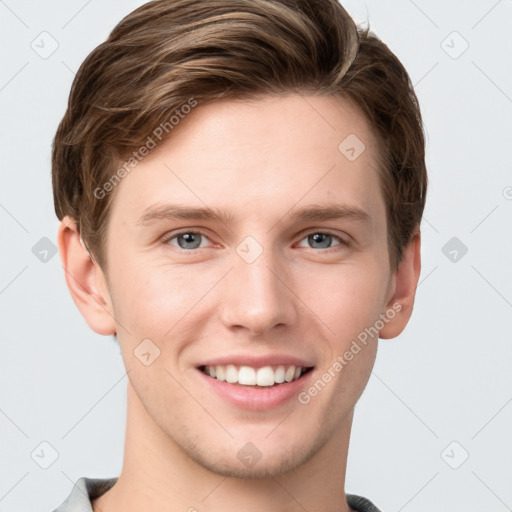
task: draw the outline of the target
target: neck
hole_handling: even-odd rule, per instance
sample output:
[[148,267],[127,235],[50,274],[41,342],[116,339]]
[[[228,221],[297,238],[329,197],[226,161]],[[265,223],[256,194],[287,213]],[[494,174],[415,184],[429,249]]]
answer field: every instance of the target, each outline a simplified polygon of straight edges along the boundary
[[344,486],[352,413],[333,436],[304,464],[294,471],[265,479],[242,479],[222,476],[205,468],[193,460],[153,422],[128,382],[127,421],[123,465],[122,471],[116,484],[106,493],[93,502],[93,512],[138,512],[142,510],[157,510],[163,512],[197,512],[222,510],[226,512],[239,512],[241,507],[249,511],[256,510],[298,512],[317,510],[328,512],[350,512],[345,496]]

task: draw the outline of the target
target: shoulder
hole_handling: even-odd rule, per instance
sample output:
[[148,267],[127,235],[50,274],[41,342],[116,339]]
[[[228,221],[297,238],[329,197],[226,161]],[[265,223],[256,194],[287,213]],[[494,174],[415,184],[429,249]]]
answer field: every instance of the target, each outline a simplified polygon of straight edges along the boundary
[[116,483],[117,477],[104,479],[81,477],[75,484],[72,489],[70,494],[62,504],[52,512],[92,512],[92,501],[106,492]]

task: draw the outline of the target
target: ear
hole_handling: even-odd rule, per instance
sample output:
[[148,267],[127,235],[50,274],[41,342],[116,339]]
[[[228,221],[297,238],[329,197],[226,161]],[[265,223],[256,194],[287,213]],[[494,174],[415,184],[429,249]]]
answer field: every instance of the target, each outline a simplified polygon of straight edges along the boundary
[[58,246],[68,288],[74,301],[90,328],[100,335],[111,335],[116,333],[116,323],[114,318],[111,299],[105,275],[98,264],[91,256],[82,243],[75,221],[67,215],[60,223],[58,233]]
[[415,296],[421,269],[421,257],[420,253],[421,239],[421,235],[417,231],[404,249],[402,259],[395,274],[392,279],[392,295],[387,304],[384,314],[389,320],[381,330],[379,336],[380,338],[387,339],[395,338],[404,330],[411,316],[413,308]]

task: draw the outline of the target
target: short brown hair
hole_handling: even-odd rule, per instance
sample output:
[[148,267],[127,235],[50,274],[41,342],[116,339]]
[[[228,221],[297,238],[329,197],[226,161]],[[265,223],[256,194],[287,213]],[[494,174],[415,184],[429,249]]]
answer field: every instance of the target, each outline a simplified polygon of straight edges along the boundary
[[[80,67],[72,86],[67,109],[54,138],[52,154],[52,177],[56,215],[61,219],[66,215],[76,220],[83,240],[100,265],[104,268],[104,239],[113,194],[107,194],[129,169],[118,167],[146,144],[157,126],[167,126],[165,138],[171,135],[171,117],[192,101],[201,103],[224,99],[250,99],[262,95],[304,91],[343,98],[358,106],[369,122],[379,147],[381,185],[387,208],[390,265],[395,269],[401,260],[403,249],[419,227],[425,203],[427,182],[423,128],[418,101],[405,68],[384,43],[367,29],[359,28],[337,0],[157,0],[145,4],[124,18],[113,30],[106,41],[93,50]],[[98,189],[104,197],[98,198]]]

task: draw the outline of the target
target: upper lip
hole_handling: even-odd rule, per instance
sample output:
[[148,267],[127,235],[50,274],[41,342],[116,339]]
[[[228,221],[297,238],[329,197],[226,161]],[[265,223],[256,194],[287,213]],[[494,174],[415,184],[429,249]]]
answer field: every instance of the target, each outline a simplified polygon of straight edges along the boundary
[[307,361],[303,359],[290,355],[282,354],[271,354],[264,356],[259,356],[244,354],[235,354],[231,355],[208,359],[198,365],[198,367],[207,366],[226,365],[231,364],[239,366],[247,366],[255,368],[258,368],[266,366],[272,366],[285,365],[306,368],[313,367],[314,365],[311,361]]

